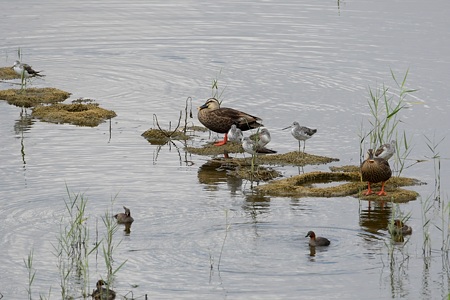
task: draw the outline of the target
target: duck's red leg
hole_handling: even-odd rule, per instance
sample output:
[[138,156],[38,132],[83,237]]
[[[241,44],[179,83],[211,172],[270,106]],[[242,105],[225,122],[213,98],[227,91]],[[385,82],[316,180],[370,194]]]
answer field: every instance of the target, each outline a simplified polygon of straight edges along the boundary
[[385,191],[384,190],[385,182],[382,182],[382,184],[381,191],[378,193],[376,193],[380,196],[384,196],[387,195]]
[[224,137],[225,138],[221,141],[215,143],[214,145],[217,146],[225,145],[226,144],[228,139],[227,134],[226,132]]
[[368,182],[368,189],[366,193],[365,194],[365,195],[369,195],[373,193],[370,186],[370,182]]

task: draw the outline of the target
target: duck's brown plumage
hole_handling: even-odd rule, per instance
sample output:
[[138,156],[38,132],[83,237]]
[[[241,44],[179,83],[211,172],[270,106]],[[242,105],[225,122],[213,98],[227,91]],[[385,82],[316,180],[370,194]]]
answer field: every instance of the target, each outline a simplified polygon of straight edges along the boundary
[[115,215],[114,216],[119,224],[131,224],[134,220],[131,216],[130,210],[127,207],[123,206],[125,213],[119,213]]
[[404,223],[402,220],[396,219],[391,226],[388,227],[390,233],[395,236],[399,236],[408,235],[412,234],[412,228]]
[[368,182],[368,190],[365,195],[371,194],[372,192],[370,185],[371,183],[375,183],[382,182],[382,186],[381,190],[377,195],[386,195],[384,188],[385,182],[391,177],[392,173],[389,164],[385,159],[374,157],[374,153],[373,149],[368,149],[368,157],[361,165],[361,170],[362,180]]
[[103,285],[107,285],[106,284],[103,280],[99,280],[96,285],[97,287],[97,289],[93,291],[92,296],[93,299],[98,300],[113,300],[116,298],[116,294],[114,291],[107,288],[102,287]]
[[237,110],[231,108],[221,107],[219,101],[214,98],[210,98],[203,105],[198,108],[198,119],[207,128],[217,133],[221,133],[225,134],[224,141],[217,144],[225,144],[227,140],[227,134],[233,124],[242,131],[244,131],[263,126],[261,123],[257,122],[262,120],[260,118]]

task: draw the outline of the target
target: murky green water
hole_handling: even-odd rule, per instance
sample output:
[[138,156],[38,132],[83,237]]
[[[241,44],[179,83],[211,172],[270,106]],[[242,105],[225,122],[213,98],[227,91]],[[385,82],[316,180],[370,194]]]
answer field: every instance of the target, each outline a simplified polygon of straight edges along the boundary
[[[73,98],[94,98],[103,108],[115,110],[118,117],[93,129],[46,123],[30,119],[29,113],[0,100],[0,198],[3,216],[0,220],[0,293],[7,299],[25,299],[28,274],[23,261],[33,248],[36,274],[32,289],[33,298],[50,293],[50,299],[60,299],[59,275],[54,250],[60,230],[60,220],[65,214],[66,184],[72,193],[83,193],[88,200],[87,212],[92,244],[105,233],[101,218],[111,206],[114,213],[121,212],[123,204],[130,208],[135,219],[130,236],[118,231],[115,238],[122,241],[114,253],[115,265],[127,261],[116,277],[113,288],[121,295],[159,299],[250,299],[378,299],[382,298],[439,299],[447,297],[449,286],[448,260],[441,250],[448,231],[448,192],[445,184],[449,179],[449,101],[450,37],[447,1],[380,1],[376,2],[328,1],[317,3],[302,1],[229,1],[225,3],[201,1],[111,1],[42,2],[6,0],[0,10],[2,34],[0,66],[12,66],[20,46],[24,61],[46,74],[45,79],[32,81],[35,87],[51,86],[71,92]],[[148,143],[140,134],[154,125],[153,114],[165,129],[176,124],[187,97],[193,96],[194,124],[198,125],[195,108],[211,96],[211,82],[217,78],[224,105],[260,116],[272,135],[271,148],[283,153],[296,150],[299,144],[283,129],[294,121],[319,130],[306,144],[307,153],[340,158],[333,166],[359,164],[359,131],[370,115],[367,103],[369,89],[385,84],[397,93],[391,70],[401,79],[408,69],[407,87],[420,90],[408,98],[408,108],[402,111],[398,133],[407,132],[413,147],[403,175],[420,179],[428,184],[412,187],[422,197],[416,201],[384,209],[353,198],[274,198],[252,194],[249,182],[229,177],[223,172],[211,172],[202,167],[209,158],[185,153],[181,143],[159,146]],[[391,257],[387,225],[395,208],[409,215],[413,234],[406,244],[394,244]],[[305,235],[310,229],[330,239],[332,245],[311,255]],[[446,137],[435,150],[442,158],[439,165],[441,203],[434,199],[436,171],[427,138],[437,143]],[[429,227],[431,254],[423,258],[424,237],[421,200],[432,206],[427,215],[433,225]],[[101,252],[90,260],[90,289],[106,273]],[[277,167],[286,176],[317,170],[328,170],[328,166]],[[199,135],[194,140],[195,146],[206,142],[209,135]],[[17,87],[13,82],[0,83],[2,89]]]

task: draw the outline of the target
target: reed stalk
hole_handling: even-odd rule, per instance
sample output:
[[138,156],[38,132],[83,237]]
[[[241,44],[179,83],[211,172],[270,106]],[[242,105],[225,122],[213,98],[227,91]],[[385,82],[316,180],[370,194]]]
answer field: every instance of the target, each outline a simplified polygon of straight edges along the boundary
[[88,256],[97,249],[98,245],[90,249],[89,244],[89,230],[87,224],[86,208],[87,202],[87,198],[82,194],[71,194],[67,186],[66,187],[68,198],[65,202],[67,216],[61,218],[60,233],[57,239],[58,243],[53,246],[54,250],[54,254],[57,258],[57,265],[59,270],[60,278],[61,296],[63,300],[74,296],[70,295],[76,293],[70,286],[70,282],[75,277],[80,284],[80,293],[87,297],[88,293],[87,289],[89,281],[89,267]]
[[33,284],[36,273],[36,271],[33,267],[33,261],[34,255],[33,257],[34,252],[33,249],[31,249],[27,257],[27,259],[24,259],[24,263],[26,268],[28,272],[28,288],[27,286],[28,299],[32,300],[32,284]]
[[220,272],[220,268],[221,260],[224,248],[228,233],[231,226],[231,224],[229,224],[228,217],[228,210],[225,210],[226,225],[225,228],[225,235],[222,244],[221,249],[218,260],[218,264],[217,267]]
[[368,140],[369,148],[375,149],[385,143],[390,143],[391,140],[396,140],[396,153],[394,165],[394,169],[398,176],[400,176],[405,167],[405,163],[411,152],[411,144],[407,136],[405,131],[401,132],[398,127],[401,121],[399,113],[408,107],[407,96],[417,90],[406,89],[406,82],[409,70],[407,70],[402,80],[398,80],[391,69],[391,76],[397,86],[398,94],[391,93],[390,89],[384,84],[380,87],[373,89],[369,87],[369,97],[368,104],[371,117],[368,121],[370,129],[368,132],[365,132],[362,123],[359,134],[360,142],[360,155],[362,163],[365,151],[363,146],[366,140]]

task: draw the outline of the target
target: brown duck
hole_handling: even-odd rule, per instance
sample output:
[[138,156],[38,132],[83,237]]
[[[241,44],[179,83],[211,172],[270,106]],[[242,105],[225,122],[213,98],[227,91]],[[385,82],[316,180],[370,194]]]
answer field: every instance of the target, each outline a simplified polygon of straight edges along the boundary
[[106,282],[102,281],[104,280],[99,280],[96,285],[97,287],[97,289],[93,291],[92,296],[93,299],[98,300],[113,300],[116,298],[116,294],[114,291],[107,288],[104,288],[103,285],[106,285]]
[[395,236],[399,236],[408,235],[412,234],[412,227],[409,226],[405,224],[402,220],[396,219],[395,219],[392,225],[393,226],[389,226],[388,229],[391,234]]
[[386,193],[384,190],[385,182],[390,178],[392,173],[389,164],[387,160],[380,158],[374,157],[374,153],[373,149],[368,149],[368,157],[361,165],[361,170],[362,180],[368,182],[368,189],[365,195],[369,195],[373,193],[370,184],[375,183],[382,182],[381,190],[377,194],[381,196],[386,195]]
[[225,134],[224,139],[214,144],[218,146],[226,144],[228,139],[228,132],[233,124],[242,131],[244,131],[264,126],[257,121],[262,121],[260,118],[231,108],[221,107],[219,101],[214,98],[209,98],[203,106],[198,107],[198,119],[207,128],[217,133],[221,133]]
[[309,231],[305,237],[310,237],[309,244],[309,246],[313,247],[320,246],[326,246],[330,245],[330,241],[326,238],[322,237],[316,237],[315,233],[313,231]]
[[123,206],[125,213],[119,213],[115,215],[114,214],[114,218],[116,218],[118,223],[121,224],[131,224],[134,220],[131,216],[130,210],[127,207]]

